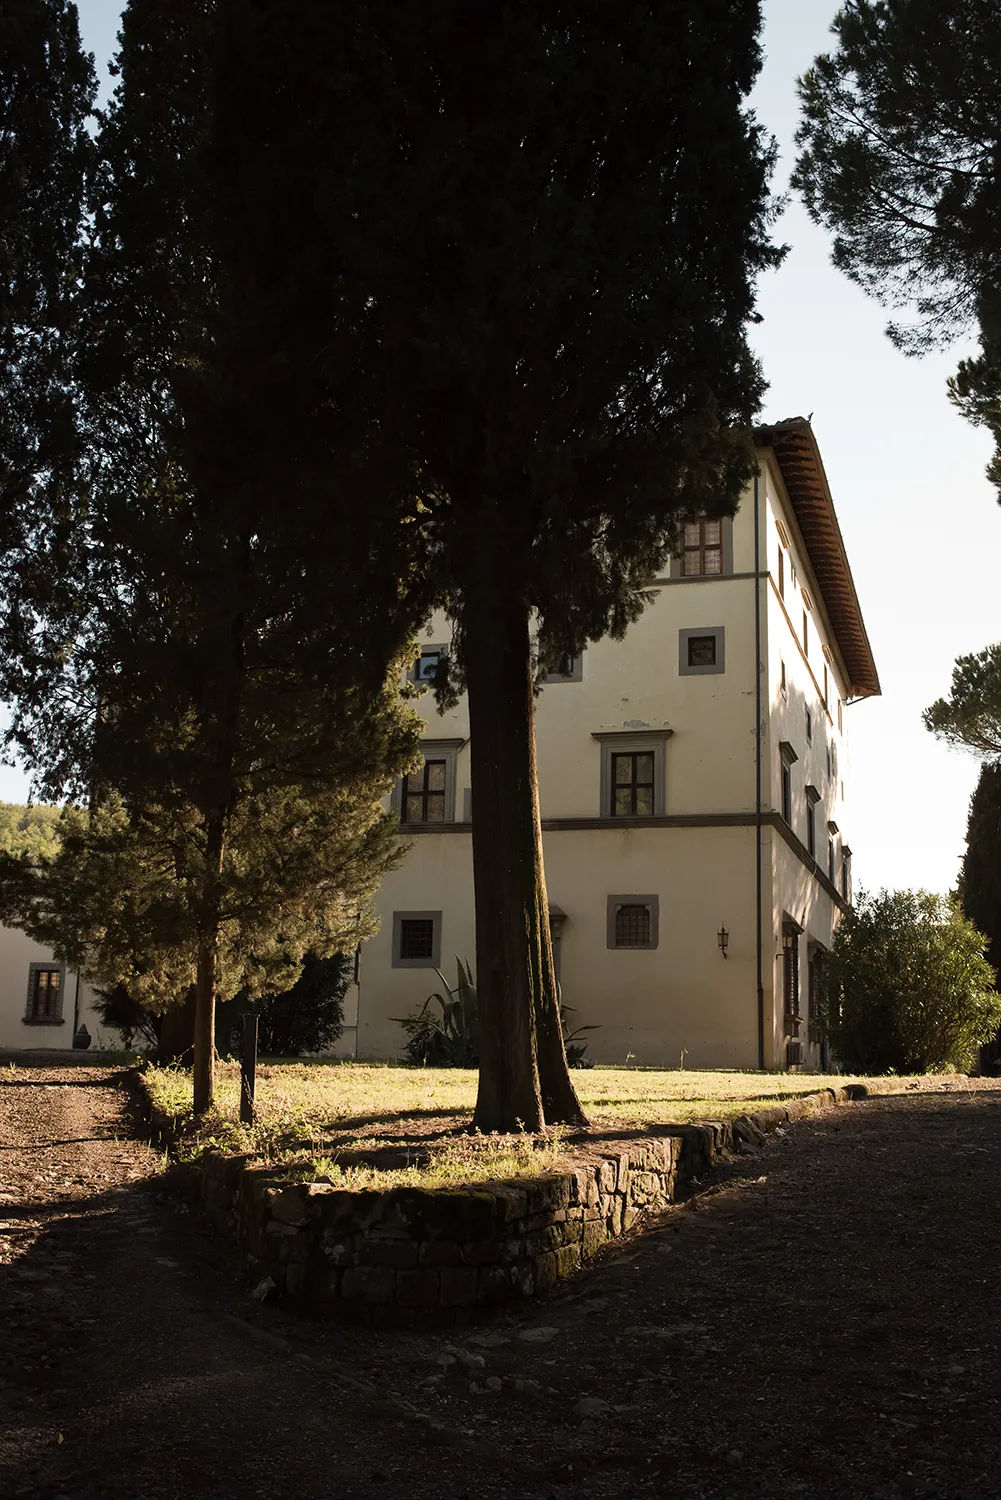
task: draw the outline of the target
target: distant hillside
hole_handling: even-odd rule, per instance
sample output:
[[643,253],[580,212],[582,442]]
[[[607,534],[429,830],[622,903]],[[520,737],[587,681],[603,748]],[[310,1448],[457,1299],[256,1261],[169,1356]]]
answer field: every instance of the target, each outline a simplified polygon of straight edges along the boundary
[[61,807],[42,805],[26,806],[19,804],[0,802],[0,850],[16,855],[27,854],[37,860],[51,859],[58,852],[59,844],[57,828],[62,811]]

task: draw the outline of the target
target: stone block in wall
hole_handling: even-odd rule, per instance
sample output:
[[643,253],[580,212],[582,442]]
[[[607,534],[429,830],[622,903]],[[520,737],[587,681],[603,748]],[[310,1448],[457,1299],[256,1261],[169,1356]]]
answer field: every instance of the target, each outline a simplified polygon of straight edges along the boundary
[[629,1184],[629,1154],[627,1150],[617,1155],[616,1191],[620,1194],[627,1193]]
[[421,1242],[419,1246],[418,1264],[436,1267],[451,1267],[460,1265],[460,1250],[458,1245],[452,1242],[435,1240]]
[[512,1277],[509,1268],[498,1265],[480,1267],[478,1272],[477,1301],[482,1304],[491,1304],[508,1300],[512,1286]]
[[341,1189],[335,1189],[318,1197],[316,1201],[319,1220],[325,1231],[329,1230],[343,1238],[365,1231],[376,1219],[380,1211],[384,1195],[373,1190],[361,1190],[353,1192]]
[[610,1196],[610,1207],[606,1222],[611,1236],[618,1236],[622,1231],[623,1197],[617,1194]]
[[601,1195],[606,1195],[615,1192],[616,1188],[618,1172],[618,1161],[609,1159],[602,1162],[598,1170],[598,1184]]
[[581,1262],[581,1244],[571,1244],[563,1247],[555,1252],[557,1271],[558,1278],[562,1278],[571,1274],[580,1268]]
[[381,1222],[385,1224],[398,1223],[419,1239],[441,1239],[454,1241],[487,1239],[493,1234],[497,1209],[496,1201],[492,1193],[475,1189],[463,1191],[427,1191],[412,1189],[397,1189],[387,1195]]
[[534,1268],[532,1262],[524,1262],[513,1268],[513,1291],[515,1296],[522,1297],[531,1297],[535,1291],[535,1283]]
[[607,1241],[608,1235],[607,1226],[603,1220],[598,1219],[584,1224],[581,1251],[583,1259],[588,1259],[595,1254],[599,1247]]
[[557,1211],[566,1209],[570,1203],[571,1185],[576,1185],[574,1175],[570,1173],[552,1174],[531,1181],[526,1184],[526,1216],[531,1216],[549,1210]]
[[355,1237],[343,1237],[330,1230],[323,1230],[321,1245],[323,1255],[328,1262],[335,1266],[347,1266],[355,1263],[356,1257],[356,1246],[358,1242]]
[[396,1278],[395,1302],[402,1307],[419,1307],[424,1308],[436,1306],[440,1298],[440,1272],[436,1269],[423,1267],[415,1269],[399,1271]]
[[525,1218],[528,1212],[528,1197],[524,1189],[504,1184],[492,1185],[490,1190],[494,1199],[497,1223],[501,1225],[510,1225],[519,1222]]
[[501,1258],[500,1246],[497,1240],[493,1238],[485,1238],[461,1243],[459,1247],[461,1263],[472,1266],[480,1266],[498,1264]]
[[418,1266],[419,1245],[413,1240],[394,1238],[382,1238],[370,1235],[361,1237],[358,1243],[356,1257],[358,1263],[364,1265],[387,1266],[399,1269],[408,1269]]
[[535,1257],[532,1266],[536,1293],[540,1293],[550,1290],[555,1284],[558,1276],[556,1256],[555,1252],[546,1252]]
[[272,1219],[289,1226],[301,1226],[307,1224],[306,1199],[304,1185],[288,1185],[278,1189],[272,1189],[268,1198]]
[[630,1200],[634,1206],[646,1206],[662,1202],[664,1195],[664,1185],[662,1176],[651,1171],[647,1172],[640,1172],[632,1171],[631,1175],[630,1190]]
[[598,1177],[600,1169],[593,1167],[583,1167],[575,1170],[573,1174],[574,1181],[571,1191],[571,1206],[592,1207],[596,1205],[598,1200]]
[[624,1232],[630,1229],[636,1221],[639,1216],[639,1210],[631,1207],[624,1207],[622,1214],[622,1230]]
[[478,1270],[472,1267],[454,1265],[443,1267],[440,1272],[440,1302],[443,1307],[473,1306],[476,1302],[478,1294]]
[[568,1210],[564,1209],[546,1211],[529,1216],[522,1220],[518,1230],[522,1233],[528,1233],[547,1228],[552,1224],[565,1222]]
[[391,1303],[395,1297],[396,1272],[389,1267],[360,1266],[347,1268],[342,1274],[340,1289],[341,1297],[345,1302],[378,1305]]

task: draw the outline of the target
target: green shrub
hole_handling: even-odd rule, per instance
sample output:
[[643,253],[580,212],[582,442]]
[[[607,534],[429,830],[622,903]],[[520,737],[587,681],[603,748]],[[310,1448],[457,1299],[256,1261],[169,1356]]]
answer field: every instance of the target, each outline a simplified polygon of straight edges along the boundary
[[978,1047],[1001,1026],[1001,998],[994,987],[995,973],[984,956],[986,940],[952,901],[924,891],[882,891],[876,896],[860,893],[856,906],[845,915],[826,968],[820,1022],[843,1068],[860,1073],[919,1073],[950,1068],[967,1071],[975,1060]]
[[[470,965],[457,957],[457,983],[453,990],[439,969],[435,969],[445,992],[434,992],[409,1016],[397,1019],[407,1036],[403,1054],[408,1061],[424,1066],[447,1067],[478,1067],[478,1017],[476,988]],[[572,1009],[560,1004],[560,1014],[568,1065],[577,1068],[591,1068],[594,1062],[586,1057],[587,1043],[578,1040],[583,1033],[598,1028],[588,1025],[569,1030],[567,1019]]]

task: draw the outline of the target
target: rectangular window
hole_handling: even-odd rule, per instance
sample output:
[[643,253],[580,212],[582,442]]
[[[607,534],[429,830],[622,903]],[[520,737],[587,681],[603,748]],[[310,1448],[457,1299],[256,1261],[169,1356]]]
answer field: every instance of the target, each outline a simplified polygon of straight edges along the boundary
[[654,756],[652,750],[643,752],[613,753],[611,758],[612,772],[612,817],[646,817],[654,815]]
[[61,966],[32,964],[29,971],[29,992],[25,1021],[32,1024],[53,1024],[62,1021],[62,985],[63,971]]
[[841,872],[841,894],[845,901],[851,901],[851,851],[846,848],[842,851]]
[[617,895],[607,897],[607,945],[609,949],[656,949],[659,941],[659,898],[655,895]]
[[808,612],[804,609],[802,618],[803,624],[803,647],[804,653],[809,654]]
[[783,741],[780,745],[781,801],[781,813],[783,818],[790,827],[792,826],[792,785],[791,768],[799,757],[790,743]]
[[813,740],[813,723],[811,710],[806,706],[805,713],[805,719],[806,739],[808,744],[812,744]]
[[687,658],[689,667],[704,667],[716,665],[716,638],[712,635],[707,636],[690,636],[688,642]]
[[784,553],[780,547],[778,554],[778,586],[780,597],[784,599],[785,595],[785,566]]
[[393,930],[392,967],[436,968],[440,962],[441,930],[441,911],[405,911],[393,913]]
[[816,788],[808,785],[806,789],[807,837],[807,846],[810,856],[815,858],[817,849],[816,824],[816,809],[820,799],[820,795]]
[[828,704],[829,682],[827,665],[823,669],[823,705],[826,710]]
[[679,630],[679,674],[685,676],[721,673],[725,670],[725,631],[723,626],[692,628]]
[[828,843],[828,878],[833,885],[835,881],[836,857],[836,848],[834,836],[829,836]]
[[441,823],[445,821],[446,796],[446,761],[442,759],[427,759],[422,770],[404,777],[402,793],[402,820],[407,823]]
[[832,779],[832,762],[830,745],[826,746],[826,769],[827,779],[830,783]]
[[843,733],[842,706],[842,701],[839,697],[837,704],[837,720],[839,733]]
[[720,575],[723,571],[723,521],[698,516],[687,518],[683,524],[683,576],[697,576]]
[[780,662],[780,691],[783,698],[787,698],[788,694],[786,667],[784,660]]

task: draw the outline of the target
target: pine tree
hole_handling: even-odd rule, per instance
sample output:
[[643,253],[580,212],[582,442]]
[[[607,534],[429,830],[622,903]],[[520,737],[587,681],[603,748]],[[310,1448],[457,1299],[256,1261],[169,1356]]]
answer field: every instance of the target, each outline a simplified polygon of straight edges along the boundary
[[[533,668],[635,620],[684,512],[730,513],[754,464],[749,427],[764,387],[745,340],[755,273],[779,257],[767,242],[770,147],[742,103],[760,67],[758,0],[593,8],[532,3],[477,8],[442,0],[415,9],[387,0],[352,0],[324,10],[301,0],[220,0],[221,41],[215,100],[221,213],[242,248],[248,316],[295,364],[312,339],[311,364],[324,366],[331,407],[373,413],[382,452],[407,463],[421,502],[413,547],[456,628],[445,695],[467,688],[475,807],[473,845],[482,1058],[476,1124],[485,1130],[584,1119],[566,1068],[550,946],[535,763]],[[297,267],[297,305],[274,295],[274,268]],[[349,348],[336,337],[347,326],[357,341]]]
[[799,84],[804,116],[797,138],[803,148],[792,182],[802,190],[811,217],[835,232],[834,263],[885,306],[914,309],[918,319],[910,327],[891,322],[888,333],[902,347],[914,353],[947,342],[975,324],[982,340],[980,357],[961,362],[949,395],[968,419],[991,430],[998,449],[987,473],[1001,491],[1001,13],[995,0],[850,0],[833,19],[836,49],[817,58]]

